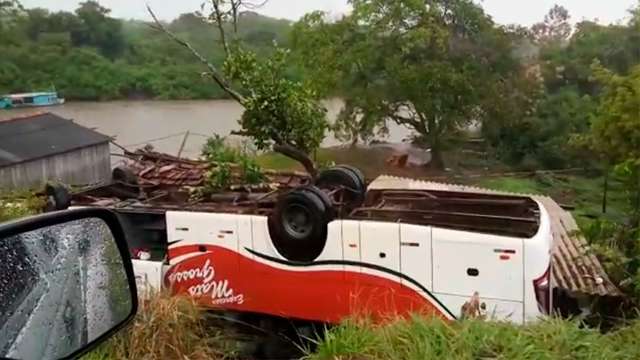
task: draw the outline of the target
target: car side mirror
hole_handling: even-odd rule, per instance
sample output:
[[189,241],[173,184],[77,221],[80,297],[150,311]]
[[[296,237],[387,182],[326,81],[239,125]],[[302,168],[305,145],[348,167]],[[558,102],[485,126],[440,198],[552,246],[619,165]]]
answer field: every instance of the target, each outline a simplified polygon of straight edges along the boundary
[[0,356],[15,359],[70,359],[77,358],[107,339],[129,322],[137,312],[138,305],[134,274],[123,230],[115,214],[106,209],[81,209],[53,213],[34,217],[0,226]]

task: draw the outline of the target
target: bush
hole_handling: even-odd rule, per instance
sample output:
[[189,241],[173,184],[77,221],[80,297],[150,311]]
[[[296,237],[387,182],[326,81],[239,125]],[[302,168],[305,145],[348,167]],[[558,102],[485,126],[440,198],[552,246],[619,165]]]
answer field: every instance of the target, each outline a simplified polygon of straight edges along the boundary
[[590,119],[594,106],[593,100],[587,96],[581,97],[575,89],[569,87],[553,94],[548,94],[543,97],[537,106],[534,113],[520,120],[517,119],[509,123],[499,124],[485,124],[483,131],[485,136],[489,142],[496,150],[498,157],[509,165],[522,167],[523,163],[529,162],[528,167],[551,169],[559,169],[572,166],[583,166],[592,164],[597,160],[592,158],[591,154],[578,150],[568,139],[573,135],[587,132]]
[[229,187],[236,180],[245,185],[254,185],[263,183],[265,179],[261,168],[254,157],[249,155],[248,151],[228,146],[225,138],[216,135],[207,140],[202,150],[202,157],[211,164],[212,169],[208,176],[208,180],[206,187],[213,191],[223,190]]
[[137,315],[132,324],[84,359],[91,360],[134,359],[156,360],[165,359],[224,359],[234,357],[235,349],[231,342],[224,334],[222,329],[207,327],[205,323],[204,312],[200,310],[192,299],[178,296],[170,296],[167,292],[152,297],[147,301],[142,301]]
[[45,200],[41,198],[36,197],[34,193],[27,191],[14,191],[9,193],[0,194],[0,223],[36,214],[42,211],[45,206]]
[[430,319],[417,317],[406,320],[400,320],[387,326],[378,326],[368,323],[349,322],[328,331],[319,343],[316,351],[307,355],[307,359],[390,359],[498,359],[629,359],[638,358],[637,336],[640,329],[640,323],[634,323],[628,327],[613,333],[604,335],[595,330],[582,327],[578,322],[551,319],[524,326],[513,325],[509,323],[474,321],[447,322],[434,318]]
[[582,230],[592,249],[603,264],[608,275],[620,288],[623,292],[627,293],[637,305],[640,301],[640,228],[630,223],[626,224],[614,222],[607,220],[600,219],[592,222]]

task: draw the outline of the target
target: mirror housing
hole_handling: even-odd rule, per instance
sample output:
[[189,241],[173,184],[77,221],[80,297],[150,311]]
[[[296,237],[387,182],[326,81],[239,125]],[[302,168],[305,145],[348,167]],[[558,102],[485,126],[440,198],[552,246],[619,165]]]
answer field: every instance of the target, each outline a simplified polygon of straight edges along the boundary
[[138,299],[133,268],[123,229],[116,215],[107,209],[88,208],[50,213],[0,225],[0,357],[63,359],[75,359],[95,348],[129,323],[138,311]]

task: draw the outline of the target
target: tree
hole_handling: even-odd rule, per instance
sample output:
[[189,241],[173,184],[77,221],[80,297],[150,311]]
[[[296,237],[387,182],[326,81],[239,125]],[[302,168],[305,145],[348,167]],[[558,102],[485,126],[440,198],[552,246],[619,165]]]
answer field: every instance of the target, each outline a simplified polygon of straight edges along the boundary
[[632,27],[638,30],[640,30],[640,1],[638,1],[637,5],[629,10],[631,17],[629,24]]
[[601,154],[607,162],[617,166],[620,173],[624,175],[628,189],[631,194],[636,222],[640,220],[640,65],[635,66],[628,76],[620,76],[608,70],[598,63],[593,65],[595,78],[603,85],[603,91],[600,102],[588,139],[593,149]]
[[25,27],[28,38],[33,41],[37,41],[41,33],[45,32],[46,30],[48,19],[50,15],[48,9],[38,8],[27,10],[27,23]]
[[598,63],[594,63],[594,76],[604,87],[596,117],[592,126],[592,140],[597,149],[607,154],[609,159],[619,163],[628,160],[640,160],[640,65],[636,66],[628,76],[620,76],[603,67]]
[[354,0],[352,15],[332,25],[324,24],[318,16],[305,18],[296,28],[300,35],[316,31],[315,40],[299,52],[306,58],[306,68],[316,66],[330,74],[321,77],[330,86],[335,82],[340,84],[337,88],[340,95],[346,95],[347,105],[344,118],[353,139],[362,130],[366,138],[376,126],[384,128],[385,122],[391,121],[415,131],[417,142],[430,147],[432,156],[432,166],[443,169],[442,151],[461,129],[475,120],[482,120],[487,113],[483,110],[484,96],[492,92],[497,80],[510,76],[520,65],[511,55],[512,43],[504,30],[496,27],[480,7],[468,1]]
[[565,8],[556,4],[548,13],[545,17],[543,22],[533,25],[531,31],[535,40],[541,45],[549,46],[550,45],[561,45],[568,40],[572,32],[572,26],[570,22],[571,17],[569,11]]
[[255,53],[242,47],[238,33],[242,10],[253,9],[261,5],[245,0],[212,0],[208,3],[210,8],[204,5],[198,15],[217,28],[219,37],[225,56],[224,67],[222,71],[208,60],[190,44],[169,30],[157,18],[150,8],[148,9],[158,27],[175,41],[187,49],[207,67],[206,75],[210,77],[232,98],[245,108],[240,124],[242,128],[239,134],[251,137],[259,149],[272,149],[301,162],[310,175],[315,176],[317,171],[309,156],[321,145],[327,127],[326,111],[320,104],[317,94],[305,83],[286,78],[287,51],[277,48],[272,56],[265,60],[260,60]]
[[0,29],[5,26],[14,21],[16,16],[24,9],[21,4],[18,0],[2,0],[0,3]]
[[12,28],[14,28],[24,9],[21,4],[18,0],[0,0],[0,42],[7,43],[15,43],[16,41],[9,33]]
[[337,117],[332,129],[338,139],[350,142],[354,146],[361,140],[366,142],[372,139],[376,132],[385,132],[384,120],[385,114],[381,105],[386,90],[381,75],[383,70],[380,63],[381,58],[371,54],[373,44],[369,43],[366,31],[357,24],[353,18],[347,17],[335,22],[326,22],[324,13],[316,12],[306,15],[294,25],[291,42],[296,62],[313,81],[314,89],[324,96],[340,96],[346,104]]
[[72,40],[75,46],[91,46],[99,48],[106,57],[113,59],[122,54],[124,50],[125,46],[124,36],[122,32],[122,24],[119,20],[109,17],[111,10],[101,6],[98,2],[91,0],[80,3],[76,13],[81,23],[78,27],[72,30],[71,34]]

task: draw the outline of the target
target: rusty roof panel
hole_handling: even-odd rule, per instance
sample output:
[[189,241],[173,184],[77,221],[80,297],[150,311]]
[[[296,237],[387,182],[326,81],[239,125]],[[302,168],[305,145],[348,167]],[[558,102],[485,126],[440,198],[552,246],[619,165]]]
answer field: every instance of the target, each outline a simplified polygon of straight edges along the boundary
[[[134,152],[129,152],[125,154],[126,158],[123,164],[132,170],[138,177],[141,184],[173,186],[183,186],[194,187],[203,186],[210,170],[215,169],[215,165],[212,165],[203,161],[180,158],[165,154],[143,150],[138,150]],[[298,186],[308,183],[309,177],[305,173],[267,170],[264,173],[266,177],[266,182],[277,185]],[[240,169],[237,165],[231,164],[230,167],[233,172]]]
[[446,191],[513,196],[527,196],[541,203],[549,213],[554,243],[552,258],[553,264],[553,280],[557,287],[576,294],[607,296],[621,296],[622,294],[615,284],[610,280],[596,256],[590,253],[588,245],[584,237],[579,234],[579,228],[570,212],[563,210],[551,197],[531,194],[521,194],[497,191],[482,188],[401,178],[390,176],[381,176],[369,185],[369,189],[406,189],[440,191]]

